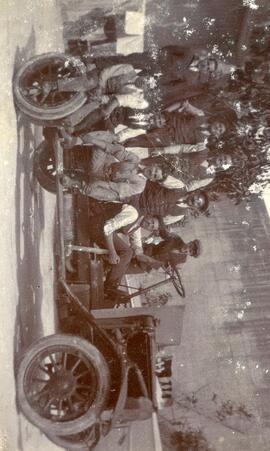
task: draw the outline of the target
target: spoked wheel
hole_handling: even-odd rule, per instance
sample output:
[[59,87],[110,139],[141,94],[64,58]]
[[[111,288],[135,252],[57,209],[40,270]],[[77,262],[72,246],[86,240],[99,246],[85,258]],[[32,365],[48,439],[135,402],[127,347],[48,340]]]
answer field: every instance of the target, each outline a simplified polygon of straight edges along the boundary
[[83,105],[86,100],[86,95],[82,92],[61,92],[57,90],[57,80],[64,78],[75,77],[82,74],[82,66],[73,64],[73,60],[62,54],[58,53],[47,53],[49,54],[40,55],[31,59],[21,67],[14,79],[14,93],[15,101],[19,109],[26,115],[35,122],[40,123],[43,121],[52,121],[65,118]]
[[25,416],[35,425],[51,436],[60,436],[77,434],[89,428],[96,423],[106,401],[109,389],[109,373],[107,364],[102,355],[94,346],[84,339],[69,335],[53,335],[42,339],[32,346],[25,355],[20,365],[17,378],[17,384],[18,402]]
[[62,447],[70,451],[89,451],[95,447],[99,441],[101,436],[100,429],[100,425],[97,423],[92,426],[88,428],[80,433],[66,436],[65,437],[61,436],[51,436],[47,435],[50,440],[57,445]]
[[174,287],[179,295],[184,298],[185,296],[185,289],[182,282],[179,270],[176,267],[168,266],[165,270],[168,275],[169,275]]
[[56,165],[55,158],[52,147],[49,142],[45,140],[38,147],[35,151],[34,156],[34,174],[38,181],[41,186],[46,190],[52,193],[56,193],[57,188],[56,177]]
[[[34,156],[34,160],[33,167],[34,175],[37,179],[39,183],[45,190],[50,192],[54,194],[57,192],[57,171],[55,157],[54,152],[52,146],[48,140],[44,140],[38,147],[35,151]],[[64,170],[64,174],[68,175],[71,178],[80,179],[84,179],[86,171],[85,168],[81,168],[79,163],[75,160],[74,165],[79,166],[72,169],[68,169]],[[71,156],[71,151],[69,151]]]

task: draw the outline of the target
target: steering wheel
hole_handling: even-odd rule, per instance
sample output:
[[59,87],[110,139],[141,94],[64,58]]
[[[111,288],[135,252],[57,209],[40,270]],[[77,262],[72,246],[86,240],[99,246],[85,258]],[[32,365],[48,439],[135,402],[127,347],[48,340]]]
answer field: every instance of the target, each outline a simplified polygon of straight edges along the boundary
[[169,264],[168,266],[164,267],[164,270],[166,274],[168,274],[173,284],[175,289],[180,296],[184,298],[185,298],[185,289],[182,282],[181,278],[180,273],[176,266],[172,266]]

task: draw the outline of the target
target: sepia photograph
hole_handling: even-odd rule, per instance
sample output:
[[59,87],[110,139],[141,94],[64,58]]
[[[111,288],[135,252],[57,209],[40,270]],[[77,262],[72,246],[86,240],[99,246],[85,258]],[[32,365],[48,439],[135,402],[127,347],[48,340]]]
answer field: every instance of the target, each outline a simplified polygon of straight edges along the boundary
[[2,208],[0,269],[2,277],[0,341],[1,361],[0,451],[270,451],[270,0],[1,0],[1,88],[0,124],[1,132],[0,196]]

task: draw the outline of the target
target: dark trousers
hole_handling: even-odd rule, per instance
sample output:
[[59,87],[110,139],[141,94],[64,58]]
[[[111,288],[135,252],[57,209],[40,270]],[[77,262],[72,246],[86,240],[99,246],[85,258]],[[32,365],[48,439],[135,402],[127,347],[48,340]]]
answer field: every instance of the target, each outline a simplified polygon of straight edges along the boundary
[[[113,235],[113,240],[115,249],[120,259],[119,264],[109,265],[111,266],[105,282],[105,287],[110,288],[117,287],[120,283],[122,278],[126,273],[133,256],[133,251],[129,243],[122,238],[115,232]],[[110,216],[108,212],[110,207],[108,205],[106,213],[108,213],[103,215],[98,214],[95,216],[95,220],[91,227],[90,233],[91,241],[97,243],[101,248],[106,248],[104,233],[103,229],[105,220]],[[115,204],[111,206],[111,210],[115,209],[114,214],[111,216],[117,214],[117,206],[121,204]],[[87,234],[87,229],[83,231]]]
[[115,287],[120,284],[122,278],[126,273],[129,265],[133,256],[133,252],[131,248],[129,243],[127,243],[116,233],[114,233],[113,240],[116,251],[120,258],[120,262],[116,265],[112,265],[109,273],[107,276],[105,283],[105,288],[111,288]]

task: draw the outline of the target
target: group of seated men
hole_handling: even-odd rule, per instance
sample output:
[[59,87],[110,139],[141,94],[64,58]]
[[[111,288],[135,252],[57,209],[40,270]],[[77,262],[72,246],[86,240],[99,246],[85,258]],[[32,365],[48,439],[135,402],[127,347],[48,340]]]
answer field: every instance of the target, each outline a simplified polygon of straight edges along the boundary
[[[129,271],[130,263],[134,260],[143,271],[169,264],[184,263],[188,255],[198,257],[200,253],[200,242],[196,239],[186,244],[177,234],[168,231],[170,225],[186,216],[205,212],[209,206],[206,188],[214,179],[217,172],[232,167],[232,158],[220,152],[216,158],[209,155],[207,144],[211,138],[217,141],[235,122],[235,113],[230,110],[200,109],[187,99],[203,99],[203,104],[207,104],[205,88],[209,82],[216,83],[229,75],[233,67],[208,56],[205,52],[194,54],[178,46],[168,46],[159,50],[155,58],[148,52],[123,56],[102,57],[93,59],[84,57],[84,70],[81,76],[61,79],[55,83],[45,83],[44,88],[47,93],[53,90],[66,92],[83,91],[87,97],[85,105],[61,122],[60,132],[66,152],[74,147],[90,154],[90,162],[87,175],[83,180],[65,175],[61,181],[66,188],[77,190],[92,199],[96,219],[91,225],[91,236],[96,243],[108,249],[108,260],[111,266],[105,282],[105,293],[109,296],[116,290],[124,274]],[[142,243],[141,228],[159,234],[161,241],[157,244]],[[129,239],[124,239],[118,233],[124,233]]]

